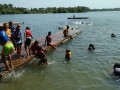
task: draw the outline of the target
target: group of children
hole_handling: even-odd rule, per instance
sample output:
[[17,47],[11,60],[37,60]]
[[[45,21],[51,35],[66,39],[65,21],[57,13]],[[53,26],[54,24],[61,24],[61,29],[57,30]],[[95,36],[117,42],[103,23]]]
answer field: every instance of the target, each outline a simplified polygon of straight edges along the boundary
[[[22,40],[21,28],[19,24],[15,27],[13,26],[13,22],[11,21],[8,23],[4,23],[3,26],[0,26],[0,45],[3,46],[1,54],[2,62],[5,64],[6,68],[5,70],[11,71],[13,68],[12,59],[12,55],[11,55],[13,52],[17,54],[17,58],[20,59],[21,57]],[[43,63],[47,64],[48,63],[47,60],[47,56],[45,55],[45,51],[36,39],[32,44],[31,42],[33,38],[32,32],[31,31],[29,27],[26,27],[24,34],[24,46],[26,53],[26,59],[29,55],[33,54],[38,58],[40,59],[40,63],[42,63],[43,65]],[[47,34],[45,41],[45,44],[47,44],[47,46],[52,46],[55,50],[56,48],[56,44],[52,42],[51,32],[48,32],[48,36]],[[65,57],[66,61],[70,61],[71,56],[71,52],[70,50],[66,50],[66,54]],[[63,31],[64,36],[67,37],[68,37],[68,31],[69,27],[67,27],[65,31]],[[6,60],[6,56],[8,56],[8,60]],[[9,64],[8,62],[9,60]]]

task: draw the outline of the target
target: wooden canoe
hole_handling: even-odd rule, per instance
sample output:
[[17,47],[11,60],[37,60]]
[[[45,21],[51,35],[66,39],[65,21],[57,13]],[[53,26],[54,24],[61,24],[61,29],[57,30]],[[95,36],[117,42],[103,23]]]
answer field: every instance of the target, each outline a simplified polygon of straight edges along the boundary
[[[35,57],[33,55],[29,56],[30,57],[26,59],[25,56],[26,58],[26,53],[24,49],[24,47],[22,47],[21,56],[22,54],[23,58],[19,59],[16,58],[16,53],[13,53],[12,57],[13,65],[13,70],[14,70],[20,67],[21,66],[25,65],[25,64],[30,61]],[[66,38],[68,37],[64,38],[63,33],[62,31],[57,33],[52,35],[52,40],[55,44],[56,43],[57,46],[69,40],[71,38]],[[43,46],[43,48],[47,50],[48,52],[52,50],[52,47],[50,46],[44,46],[45,40],[45,37],[41,38],[38,39],[38,40],[41,45]],[[0,66],[0,77],[6,77],[6,75],[10,72],[6,71],[3,70],[5,66],[4,65],[1,61]],[[69,36],[70,34],[73,38],[74,37],[80,33],[80,31],[76,30],[69,30]]]

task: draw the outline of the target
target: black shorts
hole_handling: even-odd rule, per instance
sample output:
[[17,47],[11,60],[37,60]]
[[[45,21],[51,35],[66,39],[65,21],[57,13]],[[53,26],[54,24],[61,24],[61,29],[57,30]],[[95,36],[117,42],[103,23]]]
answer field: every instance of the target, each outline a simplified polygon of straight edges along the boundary
[[29,38],[27,38],[25,42],[25,46],[30,46],[31,42],[31,39]]
[[47,46],[51,46],[50,43],[47,43]]

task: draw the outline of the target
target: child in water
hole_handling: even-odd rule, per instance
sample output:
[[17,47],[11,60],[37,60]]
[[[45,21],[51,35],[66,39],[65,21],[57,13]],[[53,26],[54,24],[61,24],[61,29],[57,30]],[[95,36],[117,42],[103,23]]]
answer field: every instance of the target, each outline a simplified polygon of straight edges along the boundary
[[37,54],[36,55],[38,59],[39,57],[40,61],[39,63],[42,64],[48,64],[47,60],[47,56],[45,55],[44,51],[41,46],[38,45],[37,48]]
[[66,53],[65,58],[67,62],[69,62],[71,58],[72,53],[71,52],[68,48],[66,51]]
[[120,63],[115,63],[113,67],[113,71],[114,69],[113,74],[116,76],[120,76]]
[[93,44],[89,44],[88,50],[91,51],[95,50],[95,48]]

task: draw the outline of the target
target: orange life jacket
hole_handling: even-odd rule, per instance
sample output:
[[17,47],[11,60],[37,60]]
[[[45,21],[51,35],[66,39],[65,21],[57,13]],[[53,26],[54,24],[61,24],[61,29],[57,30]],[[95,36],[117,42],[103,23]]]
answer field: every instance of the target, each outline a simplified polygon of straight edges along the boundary
[[24,31],[26,32],[26,37],[32,37],[32,34],[30,30],[28,30]]

